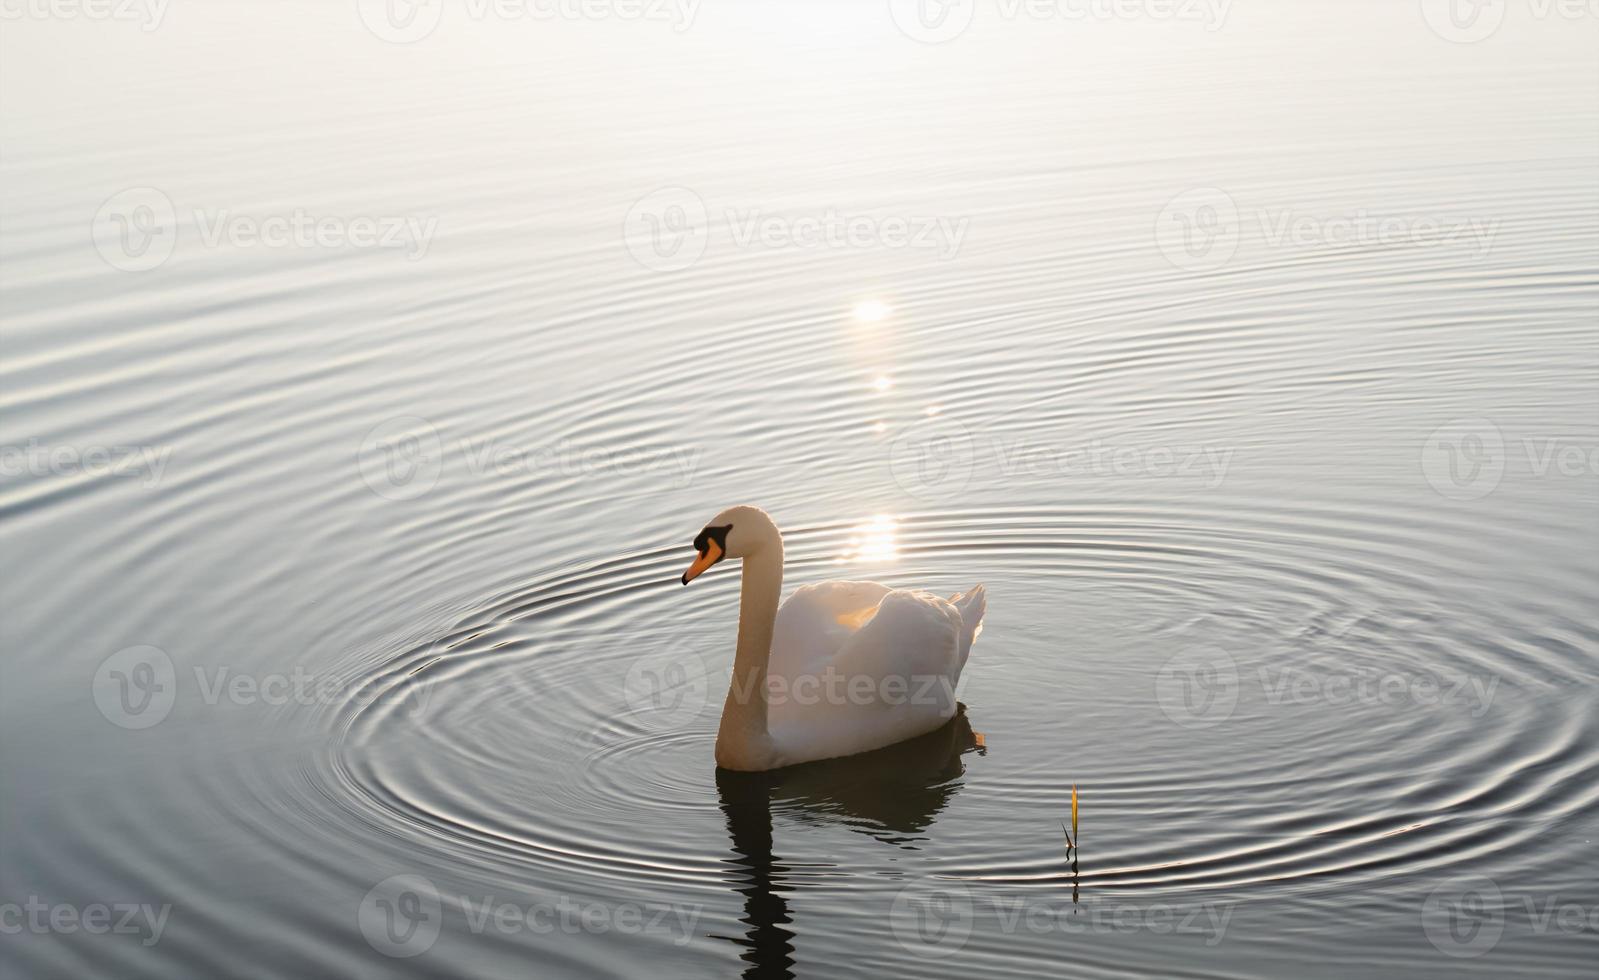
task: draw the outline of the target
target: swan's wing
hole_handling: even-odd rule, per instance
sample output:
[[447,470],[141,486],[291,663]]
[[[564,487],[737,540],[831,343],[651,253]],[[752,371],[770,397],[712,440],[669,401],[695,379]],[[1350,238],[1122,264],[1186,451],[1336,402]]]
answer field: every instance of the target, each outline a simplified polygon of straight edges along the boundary
[[934,730],[958,711],[955,692],[964,659],[961,644],[965,627],[961,611],[947,600],[927,592],[890,590],[878,584],[838,582],[802,589],[779,612],[773,643],[773,672],[791,683],[787,696],[773,698],[769,710],[769,729],[780,756],[792,762],[825,759],[882,747]]
[[961,668],[961,642],[963,622],[960,610],[943,597],[917,590],[893,590],[883,596],[874,615],[844,641],[834,660],[838,670],[848,675],[863,674],[879,679],[891,677],[902,678],[912,684],[947,683],[951,692],[958,681]]
[[882,599],[892,591],[887,586],[872,582],[830,581],[798,588],[780,607],[775,621],[769,669],[775,674],[789,678],[818,671],[828,663],[850,637],[873,618]]

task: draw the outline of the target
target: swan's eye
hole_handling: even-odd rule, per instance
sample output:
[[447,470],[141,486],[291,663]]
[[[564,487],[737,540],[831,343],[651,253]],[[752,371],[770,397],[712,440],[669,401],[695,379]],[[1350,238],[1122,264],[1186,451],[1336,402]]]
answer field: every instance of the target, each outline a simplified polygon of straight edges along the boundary
[[726,537],[732,526],[732,524],[722,526],[706,526],[695,538],[693,544],[694,549],[702,555],[706,554],[710,543],[714,541],[720,552],[725,554],[726,548]]

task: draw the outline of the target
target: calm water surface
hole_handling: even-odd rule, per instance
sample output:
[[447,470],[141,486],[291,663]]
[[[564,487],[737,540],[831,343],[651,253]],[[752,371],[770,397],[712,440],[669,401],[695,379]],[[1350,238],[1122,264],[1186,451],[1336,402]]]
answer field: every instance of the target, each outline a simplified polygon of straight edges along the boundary
[[[455,4],[415,43],[374,4],[174,1],[157,24],[30,16],[0,24],[3,527],[3,901],[12,903],[0,973],[10,977],[613,976],[1586,976],[1599,948],[1599,630],[1599,385],[1599,23],[1510,4],[1493,36],[1465,44],[1430,28],[1421,3],[1231,3],[1220,21],[1009,18],[983,5],[963,34],[936,46],[905,37],[884,5],[704,2],[687,22],[506,18]],[[951,726],[885,753],[763,778],[718,778],[710,754],[732,653],[738,576],[719,568],[687,591],[676,583],[704,520],[741,501],[766,506],[788,533],[788,586],[843,576],[952,592],[986,582],[990,607]],[[1062,847],[1073,783],[1082,801],[1078,852]],[[89,930],[95,903],[135,910]]]

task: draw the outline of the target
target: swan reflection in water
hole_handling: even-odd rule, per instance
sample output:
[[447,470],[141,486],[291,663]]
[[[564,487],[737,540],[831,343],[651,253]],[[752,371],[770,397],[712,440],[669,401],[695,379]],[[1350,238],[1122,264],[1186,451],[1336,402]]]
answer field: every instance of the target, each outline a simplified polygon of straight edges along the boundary
[[795,963],[786,893],[792,890],[787,868],[774,856],[772,810],[809,822],[841,822],[884,843],[912,849],[958,790],[967,751],[985,752],[982,735],[972,730],[961,704],[954,719],[930,733],[873,752],[760,773],[744,773],[718,769],[715,777],[732,845],[730,881],[744,898],[744,937],[722,937],[744,947],[745,980],[793,977]]

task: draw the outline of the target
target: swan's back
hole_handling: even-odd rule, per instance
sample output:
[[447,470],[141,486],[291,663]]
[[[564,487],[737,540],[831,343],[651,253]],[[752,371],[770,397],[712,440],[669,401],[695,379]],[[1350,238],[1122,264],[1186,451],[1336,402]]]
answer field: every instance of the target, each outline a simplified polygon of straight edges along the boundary
[[824,669],[844,643],[873,617],[882,598],[893,590],[876,582],[828,581],[799,587],[780,607],[775,621],[769,669],[775,675],[792,678]]

